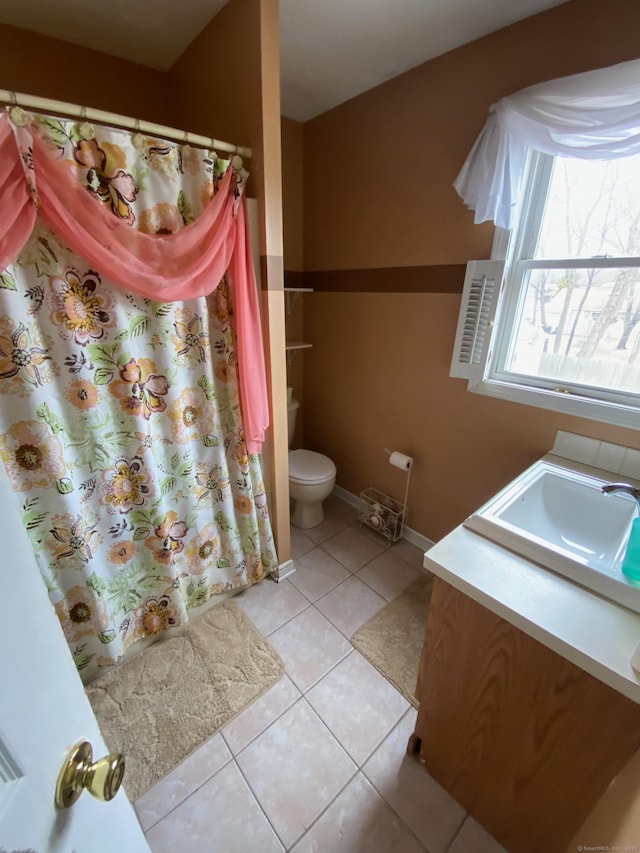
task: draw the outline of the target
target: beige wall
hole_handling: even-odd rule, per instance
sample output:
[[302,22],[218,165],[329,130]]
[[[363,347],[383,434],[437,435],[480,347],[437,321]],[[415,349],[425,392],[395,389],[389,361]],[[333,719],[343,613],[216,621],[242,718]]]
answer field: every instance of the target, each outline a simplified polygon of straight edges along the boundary
[[[245,165],[251,174],[250,194],[255,195],[263,206],[267,202],[272,206],[268,217],[261,216],[261,255],[282,257],[281,161],[279,84],[278,0],[230,0],[186,50],[170,71],[177,102],[180,125],[193,131],[254,148],[254,156]],[[268,233],[264,231],[265,223],[269,225]]]
[[192,42],[169,72],[175,88],[180,125],[192,131],[256,149],[256,155],[248,166],[253,178],[262,167],[261,157],[262,145],[261,63],[260,0],[231,0]]
[[303,202],[304,194],[303,171],[304,141],[304,127],[301,123],[282,117],[281,121],[282,141],[282,184],[283,206],[284,260],[286,270],[299,271],[304,270],[303,257],[303,219],[304,209]]
[[[307,123],[304,128],[304,263],[307,270],[454,264],[489,256],[493,229],[488,225],[476,226],[451,185],[483,124],[490,104],[504,95],[536,82],[639,56],[640,5],[634,0],[575,0],[431,61]],[[414,455],[416,462],[411,481],[409,525],[433,540],[443,536],[507,481],[550,448],[558,428],[640,448],[640,433],[468,393],[465,382],[448,378],[460,295],[395,293],[393,271],[389,271],[389,293],[318,293],[305,297],[305,336],[315,347],[304,354],[305,446],[325,453],[336,461],[338,484],[357,494],[369,484],[400,498],[404,489],[403,474],[386,463],[385,447]]]
[[[303,255],[303,175],[304,129],[303,125],[295,121],[282,117],[282,174],[284,259],[285,271],[300,271],[304,270]],[[304,296],[290,294],[286,306],[286,335],[288,340],[303,340],[303,316]],[[304,397],[303,390],[303,370],[305,353],[289,354],[287,366],[287,385],[293,389],[293,397],[302,404]],[[304,407],[303,404],[298,411],[296,427],[292,447],[302,447]]]
[[64,101],[118,113],[172,126],[176,124],[174,104],[168,76],[162,72],[131,62],[18,28],[0,24],[0,88]]
[[460,298],[443,294],[313,294],[305,297],[305,338],[313,343],[313,349],[304,352],[305,447],[325,452],[336,462],[339,484],[356,494],[371,484],[399,500],[404,496],[405,475],[388,464],[384,448],[405,452],[415,458],[409,494],[409,525],[433,540],[438,540],[513,477],[551,448],[557,428],[640,447],[637,433],[469,393],[463,380],[450,380],[448,372]]
[[259,212],[261,270],[267,373],[271,406],[271,424],[263,458],[272,519],[280,561],[286,561],[290,557],[287,449],[285,335],[284,324],[281,149],[279,82],[279,0],[230,0],[188,48],[169,72],[177,101],[180,125],[194,131],[253,148],[253,156],[245,165],[250,173],[249,194],[258,198]]
[[493,230],[490,225],[476,226],[451,185],[483,124],[490,104],[505,95],[538,82],[639,56],[640,4],[635,0],[575,0],[533,17],[442,56],[388,82],[305,124],[305,264],[307,269],[333,269],[455,263],[489,256]]
[[[291,388],[293,398],[298,401],[300,405],[297,411],[295,430],[291,444],[291,448],[298,448],[303,446],[304,423],[304,385],[303,376],[305,360],[308,350],[289,351],[287,358],[287,386]],[[309,296],[290,293],[286,302],[286,337],[288,341],[300,341],[304,339],[303,322],[303,312]]]

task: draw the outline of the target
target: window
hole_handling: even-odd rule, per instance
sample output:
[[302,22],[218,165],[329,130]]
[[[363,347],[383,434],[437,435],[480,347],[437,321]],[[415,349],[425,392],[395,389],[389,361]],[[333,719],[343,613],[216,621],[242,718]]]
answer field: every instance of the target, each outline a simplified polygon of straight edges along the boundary
[[500,254],[500,243],[507,263],[471,262],[468,268],[451,375],[468,377],[470,390],[634,428],[640,428],[640,155],[605,161],[586,160],[531,154],[519,220],[512,232],[498,232],[493,254]]

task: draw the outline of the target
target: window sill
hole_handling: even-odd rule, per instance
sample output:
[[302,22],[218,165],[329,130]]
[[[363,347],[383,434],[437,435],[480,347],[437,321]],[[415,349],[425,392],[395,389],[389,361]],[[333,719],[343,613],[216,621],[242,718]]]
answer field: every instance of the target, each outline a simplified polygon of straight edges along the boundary
[[469,391],[480,394],[552,411],[624,427],[630,429],[640,430],[640,415],[636,408],[590,399],[573,394],[566,394],[494,380],[485,379],[473,385],[469,384]]

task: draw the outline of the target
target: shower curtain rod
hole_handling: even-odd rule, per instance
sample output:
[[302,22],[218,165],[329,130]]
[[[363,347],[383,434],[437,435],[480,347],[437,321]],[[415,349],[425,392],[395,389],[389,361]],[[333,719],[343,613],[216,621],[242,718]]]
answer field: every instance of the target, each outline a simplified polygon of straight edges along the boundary
[[236,154],[247,159],[252,158],[252,149],[170,127],[151,123],[130,117],[55,100],[0,89],[0,103],[9,106],[18,106],[47,114],[51,113],[70,118],[79,118],[85,121],[132,130],[176,141],[193,146]]

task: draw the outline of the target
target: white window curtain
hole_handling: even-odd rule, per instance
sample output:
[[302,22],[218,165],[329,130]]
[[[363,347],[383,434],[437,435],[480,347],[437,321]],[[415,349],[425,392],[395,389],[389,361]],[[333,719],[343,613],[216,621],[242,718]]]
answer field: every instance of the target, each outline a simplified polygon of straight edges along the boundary
[[539,84],[503,98],[491,107],[488,119],[454,183],[455,188],[468,207],[475,211],[475,222],[494,221],[497,226],[507,229],[513,227],[522,189],[528,149],[532,149],[557,156],[566,156],[587,159],[612,159],[640,153],[640,59]]

